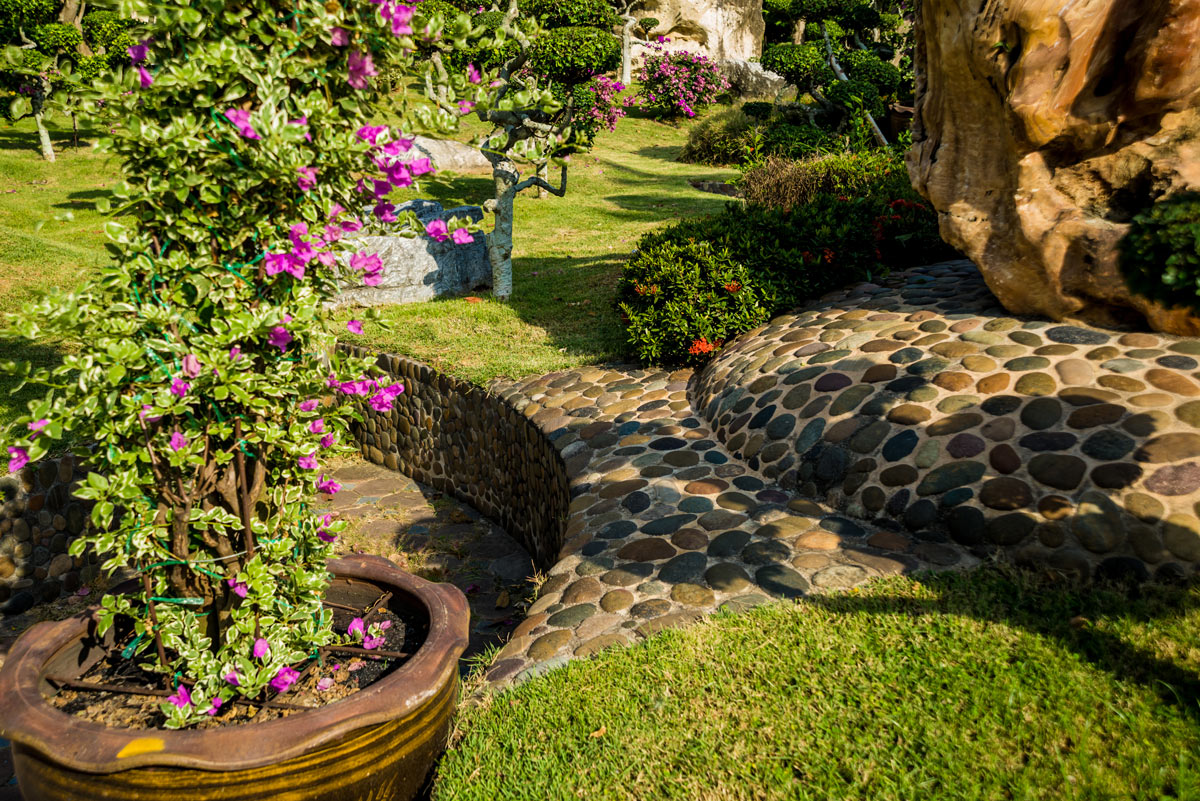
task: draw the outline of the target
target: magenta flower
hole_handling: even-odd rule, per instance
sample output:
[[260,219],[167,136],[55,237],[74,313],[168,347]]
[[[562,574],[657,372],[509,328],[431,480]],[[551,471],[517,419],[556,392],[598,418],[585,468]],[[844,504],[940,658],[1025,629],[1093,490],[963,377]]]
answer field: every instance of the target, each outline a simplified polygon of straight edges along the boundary
[[246,598],[248,593],[248,585],[243,582],[239,582],[234,578],[230,578],[225,581],[231,588],[234,594],[235,594],[241,598]]
[[131,63],[135,66],[146,60],[148,53],[148,48],[147,43],[151,40],[147,39],[140,43],[127,48],[127,52],[131,59]]
[[241,349],[240,345],[235,345],[230,348],[229,352],[229,356],[232,360],[236,361],[241,358]]
[[36,437],[45,427],[49,425],[49,420],[45,418],[28,423],[28,427],[31,432],[31,437]]
[[346,211],[346,209],[338,203],[335,202],[331,207],[328,213],[328,219],[331,221],[335,221],[340,215]]
[[364,649],[371,650],[377,648],[385,643],[386,639],[384,636],[376,636],[374,637],[364,637],[362,645]]
[[349,331],[354,334],[359,335],[363,335],[363,329],[361,321],[357,320],[349,320],[346,326]]
[[177,431],[172,433],[169,442],[169,446],[173,452],[177,452],[188,446],[188,440],[184,435]]
[[238,675],[235,671],[229,671],[223,678],[226,682],[232,686],[240,686],[240,683]]
[[10,458],[8,468],[11,473],[18,471],[29,463],[28,453],[24,448],[9,446],[8,451]]
[[381,388],[381,392],[386,396],[393,399],[404,392],[404,385],[398,382],[385,387]]
[[184,397],[189,390],[191,385],[179,378],[174,378],[170,386],[170,392],[180,398]]
[[461,115],[469,114],[474,108],[476,104],[472,101],[462,100],[457,103]]
[[440,242],[445,241],[449,238],[448,233],[448,227],[446,221],[439,219],[434,219],[425,226],[426,233],[431,237]]
[[172,704],[181,709],[187,706],[191,705],[192,701],[190,693],[186,685],[180,684],[175,694],[168,696],[167,701]]
[[473,63],[467,64],[467,76],[469,81],[473,84],[478,84],[482,81],[482,76],[480,72]]
[[320,439],[320,443],[322,447],[327,449],[333,446],[336,441],[336,437],[332,434],[328,434]]
[[379,286],[382,282],[382,271],[364,274],[363,281],[364,285],[369,286]]
[[392,191],[392,186],[390,182],[383,180],[373,179],[373,194],[377,200],[385,197]]
[[316,687],[318,691],[328,691],[334,684],[334,679],[327,677],[322,677],[317,683]]
[[331,44],[338,47],[347,46],[350,44],[350,40],[349,33],[344,29],[340,27],[336,27],[331,30]]
[[377,204],[373,209],[374,213],[381,222],[390,223],[396,222],[398,218],[395,214],[395,206],[391,203],[384,201]]
[[142,410],[139,414],[139,418],[143,419],[150,423],[156,422],[162,418],[160,416],[150,417],[149,415],[153,407],[149,405],[143,405]]
[[254,642],[252,653],[255,658],[263,658],[270,652],[270,643],[265,639],[259,638]]
[[385,155],[391,157],[396,157],[411,150],[415,140],[411,138],[398,137],[397,139],[386,143],[380,146],[380,152]]
[[354,233],[358,231],[363,227],[362,224],[357,217],[352,217],[341,223],[341,229],[347,233]]
[[279,693],[285,692],[299,679],[299,673],[291,667],[284,666],[279,669],[276,675],[269,683],[274,690]]
[[310,433],[318,434],[325,433],[324,418],[318,418],[310,423],[309,428]]
[[341,486],[333,480],[325,478],[324,474],[322,474],[316,485],[317,490],[322,493],[333,495],[340,491]]
[[385,171],[387,180],[392,186],[400,188],[407,188],[413,185],[413,174],[410,170],[409,166],[403,162],[398,162],[387,167]]
[[251,125],[250,120],[250,112],[246,110],[236,109],[229,109],[224,112],[226,117],[238,130],[240,134],[245,138],[255,140],[260,140],[261,138]]
[[361,270],[370,273],[382,270],[382,261],[378,254],[369,254],[366,252],[359,252],[351,256],[349,264],[351,270]]
[[300,403],[299,406],[300,410],[306,412],[313,412],[318,406],[320,402],[316,399],[310,399]]
[[137,70],[140,87],[144,89],[151,87],[154,83],[154,79],[150,72],[143,66],[139,66]]
[[365,628],[363,619],[358,617],[354,617],[348,627],[347,632],[348,635],[362,637],[365,633]]
[[[388,130],[388,126],[363,126],[355,132],[357,138],[372,145],[376,144],[379,136]],[[335,204],[335,208],[341,211],[346,211],[339,205]],[[337,215],[331,210],[331,219],[335,219]]]
[[434,168],[430,159],[428,157],[412,160],[409,164],[413,175],[418,176],[428,173],[433,172]]
[[186,354],[182,360],[182,369],[185,375],[192,378],[199,376],[202,371],[202,367],[200,362],[196,356],[192,354]]
[[[266,274],[269,276],[273,276],[282,272],[294,273],[296,267],[291,253],[276,253],[266,252],[264,261]],[[298,267],[303,277],[303,265]]]
[[268,344],[279,348],[281,352],[286,351],[289,344],[293,339],[292,335],[282,326],[276,326],[271,331],[268,337]]
[[297,461],[298,466],[302,469],[307,470],[316,470],[319,466],[314,453],[299,458]]
[[[415,10],[414,7],[405,5],[396,5],[392,8],[391,19],[390,17],[392,34],[398,36],[412,35],[413,31],[411,25],[411,21]],[[387,20],[386,3],[381,10],[381,14]]]
[[363,89],[367,87],[369,78],[378,74],[370,55],[355,51],[350,53],[348,64],[348,73],[347,82],[356,89]]
[[327,251],[323,251],[317,254],[317,261],[322,265],[326,267],[333,267],[336,263],[336,256],[331,252]]
[[451,240],[456,244],[462,245],[471,243],[475,241],[474,238],[468,230],[464,228],[454,229],[451,235]]
[[392,398],[380,393],[369,398],[368,405],[374,410],[378,412],[387,412],[393,409],[394,403]]
[[210,716],[215,716],[218,712],[223,703],[219,697],[214,697],[212,700],[212,704],[209,710],[204,713]]
[[319,539],[327,543],[332,543],[336,541],[337,537],[336,535],[331,533],[324,529],[319,529],[317,533]]
[[296,170],[299,174],[297,181],[298,188],[303,192],[307,192],[315,186],[316,182],[317,169],[310,167],[300,167]]

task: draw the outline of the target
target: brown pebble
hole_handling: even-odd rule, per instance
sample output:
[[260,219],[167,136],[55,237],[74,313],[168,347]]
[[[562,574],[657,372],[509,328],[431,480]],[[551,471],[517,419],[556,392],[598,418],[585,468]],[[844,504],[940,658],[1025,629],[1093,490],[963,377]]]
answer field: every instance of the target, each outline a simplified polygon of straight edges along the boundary
[[977,382],[977,390],[982,394],[993,394],[1004,391],[1009,386],[1010,380],[1010,376],[1006,373],[999,373],[984,377]]

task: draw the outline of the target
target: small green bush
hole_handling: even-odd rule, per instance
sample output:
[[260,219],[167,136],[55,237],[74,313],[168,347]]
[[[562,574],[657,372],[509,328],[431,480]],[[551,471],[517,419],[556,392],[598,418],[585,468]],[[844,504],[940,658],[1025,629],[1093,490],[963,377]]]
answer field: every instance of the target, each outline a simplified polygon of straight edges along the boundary
[[[508,39],[503,45],[496,47],[481,43],[465,48],[452,50],[442,54],[448,68],[460,72],[466,69],[467,64],[473,64],[481,70],[490,70],[498,68],[516,55],[520,48],[518,43]],[[489,35],[500,29],[505,19],[505,13],[497,11],[486,11],[472,17],[472,24],[476,27],[482,27]]]
[[749,203],[788,210],[811,202],[815,196],[822,193],[846,196],[863,196],[882,193],[894,197],[910,197],[911,191],[902,152],[895,148],[861,152],[841,152],[795,160],[774,156],[770,157],[763,163],[745,172],[740,183],[743,198]]
[[860,107],[871,113],[878,121],[886,112],[886,107],[876,88],[869,82],[852,79],[848,81],[832,83],[826,90],[825,95],[829,101],[852,113]]
[[536,74],[545,76],[555,83],[570,86],[585,83],[595,76],[613,69],[621,63],[621,46],[619,40],[610,33],[592,27],[565,27],[547,30],[534,41],[529,54],[528,69]]
[[774,108],[774,104],[769,102],[755,101],[743,103],[741,110],[749,117],[756,120],[765,120],[769,118],[773,112]]
[[808,93],[833,81],[835,77],[827,62],[823,46],[814,43],[798,44],[785,43],[773,45],[764,52],[760,62],[765,69],[779,74],[803,93]]
[[0,41],[15,43],[19,41],[18,28],[28,32],[40,25],[47,24],[53,21],[58,7],[58,0],[0,0]]
[[102,51],[107,54],[112,52],[115,40],[133,25],[133,21],[121,17],[111,11],[93,11],[84,16],[82,21],[83,37],[93,51]]
[[127,31],[123,31],[114,37],[106,51],[105,57],[109,68],[128,67],[130,63],[130,57],[128,53],[128,48],[138,43],[137,39]]
[[733,336],[762,324],[769,318],[768,306],[745,266],[732,259],[727,251],[714,247],[705,241],[663,240],[640,249],[624,268],[618,287],[617,305],[625,324],[629,343],[640,360],[648,363],[697,364],[705,362]]
[[535,18],[546,28],[589,27],[610,31],[619,21],[615,12],[606,0],[519,0],[519,6],[522,13]]
[[646,17],[641,19],[640,19],[638,24],[645,36],[650,37],[653,32],[661,23],[659,19],[651,17]]
[[825,152],[838,147],[838,135],[827,128],[805,122],[794,122],[785,117],[776,117],[769,121],[763,131],[763,141],[761,152],[765,155],[774,155],[787,158],[800,158]]
[[893,96],[900,87],[902,76],[900,70],[894,65],[881,59],[877,54],[864,50],[850,50],[841,62],[850,78],[871,84],[882,97]]
[[50,23],[35,27],[29,33],[29,37],[43,53],[53,54],[57,52],[66,53],[74,52],[83,40],[81,33],[74,26],[60,23]]
[[1136,293],[1170,307],[1183,307],[1200,311],[1200,192],[1183,192],[1161,199],[1133,218],[1129,231],[1121,242],[1119,251],[1120,267],[1128,286]]
[[734,108],[717,112],[706,117],[691,129],[688,140],[681,153],[679,160],[686,163],[698,163],[714,165],[739,164],[745,159],[750,132],[754,129],[754,121],[741,109]]

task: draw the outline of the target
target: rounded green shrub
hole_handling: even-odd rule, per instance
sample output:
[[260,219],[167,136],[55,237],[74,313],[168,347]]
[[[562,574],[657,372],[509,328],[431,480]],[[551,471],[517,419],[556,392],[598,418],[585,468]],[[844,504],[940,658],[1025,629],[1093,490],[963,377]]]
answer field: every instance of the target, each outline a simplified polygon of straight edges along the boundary
[[121,17],[111,11],[94,11],[85,15],[82,21],[83,37],[90,47],[95,51],[102,50],[106,53],[112,52],[115,40],[133,25],[133,21]]
[[535,40],[530,50],[527,66],[531,72],[547,77],[554,83],[571,86],[587,82],[595,76],[616,68],[620,64],[621,48],[619,40],[610,33],[591,27],[567,27],[547,30]]
[[850,78],[871,84],[881,96],[892,96],[899,88],[902,78],[900,70],[894,65],[884,60],[874,53],[866,50],[850,50],[841,62]]
[[659,19],[652,17],[645,17],[639,20],[639,26],[644,34],[649,37],[652,33],[661,23]]
[[834,80],[834,75],[827,63],[825,53],[821,46],[815,43],[797,44],[786,43],[773,45],[764,52],[760,62],[764,68],[780,75],[803,92],[809,92]]
[[77,28],[71,25],[59,23],[48,23],[34,28],[29,33],[29,37],[41,51],[48,54],[73,52],[83,40],[82,35]]
[[698,163],[716,165],[739,164],[745,159],[750,133],[754,127],[754,120],[742,109],[729,109],[716,112],[706,117],[690,130],[688,139],[678,159],[686,163]]
[[[498,68],[516,55],[521,48],[517,42],[509,40],[497,48],[490,42],[481,42],[465,48],[452,50],[442,55],[449,68],[456,71],[463,71],[469,63],[482,70],[490,70]],[[504,21],[505,13],[496,11],[488,11],[475,15],[472,19],[472,24],[476,27],[482,27],[489,35],[500,29]]]
[[53,21],[58,5],[57,0],[0,0],[0,41],[19,41],[17,33],[19,28],[28,32],[40,25],[47,24]]
[[741,108],[744,114],[753,119],[760,120],[764,120],[770,117],[774,108],[774,104],[769,102],[754,101],[744,103]]
[[1120,267],[1128,286],[1139,295],[1171,307],[1183,307],[1200,311],[1200,192],[1183,192],[1161,199],[1133,218],[1129,231],[1121,242],[1119,251]]
[[629,344],[642,362],[661,364],[699,364],[706,361],[734,336],[764,323],[769,317],[768,307],[745,266],[732,259],[727,251],[702,241],[664,241],[639,250],[625,266],[618,286],[617,307],[623,318]]
[[886,111],[886,107],[875,86],[865,81],[852,79],[848,81],[836,82],[827,87],[825,95],[828,100],[851,113],[861,107],[877,119],[883,116]]
[[535,18],[543,26],[549,28],[578,27],[588,27],[609,30],[620,21],[615,12],[606,0],[519,0],[519,7],[523,14]]

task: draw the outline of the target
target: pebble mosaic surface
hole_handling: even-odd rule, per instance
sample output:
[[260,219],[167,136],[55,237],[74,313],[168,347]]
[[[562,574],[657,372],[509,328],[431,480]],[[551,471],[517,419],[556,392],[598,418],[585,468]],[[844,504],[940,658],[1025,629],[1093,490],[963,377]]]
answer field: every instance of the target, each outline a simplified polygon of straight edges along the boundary
[[1200,555],[1200,363],[1200,342],[1144,333],[1131,334],[1011,317],[998,306],[970,262],[952,262],[897,274],[881,285],[861,284],[741,337],[700,374],[589,367],[492,387],[545,431],[565,459],[573,493],[564,547],[533,603],[486,675],[494,687],[520,681],[564,663],[724,609],[746,609],[771,599],[851,587],[882,573],[970,566],[1000,548],[1023,560],[1081,574],[1169,578],[1191,573]]

